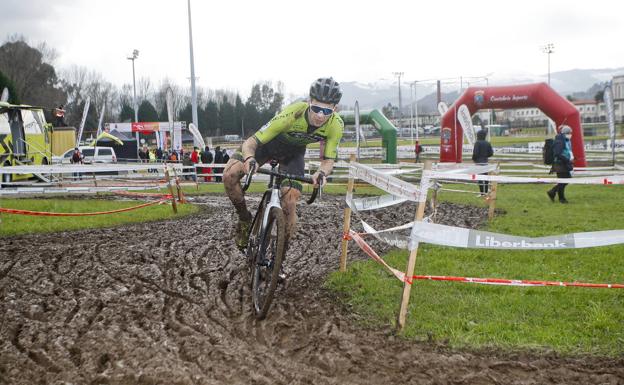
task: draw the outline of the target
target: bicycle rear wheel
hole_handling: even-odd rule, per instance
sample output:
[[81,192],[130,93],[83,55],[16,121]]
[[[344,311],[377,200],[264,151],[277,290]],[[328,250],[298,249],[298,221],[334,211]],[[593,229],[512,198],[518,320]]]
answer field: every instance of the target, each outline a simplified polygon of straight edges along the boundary
[[274,293],[278,283],[279,275],[285,252],[286,240],[286,225],[284,216],[281,208],[276,207],[272,207],[269,213],[267,226],[264,231],[260,236],[254,265],[252,271],[252,298],[255,315],[257,319],[265,319],[273,299]]

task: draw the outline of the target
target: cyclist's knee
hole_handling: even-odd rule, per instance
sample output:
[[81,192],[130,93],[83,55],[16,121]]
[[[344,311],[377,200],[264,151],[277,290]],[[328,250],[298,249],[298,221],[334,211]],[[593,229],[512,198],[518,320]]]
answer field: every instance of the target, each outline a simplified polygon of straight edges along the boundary
[[288,189],[287,191],[283,193],[282,198],[283,204],[286,205],[296,205],[296,203],[300,197],[301,196],[301,192],[299,190],[295,189]]
[[243,174],[243,167],[241,162],[233,160],[230,160],[226,166],[223,172],[223,179],[225,184],[232,183],[237,183],[242,178]]

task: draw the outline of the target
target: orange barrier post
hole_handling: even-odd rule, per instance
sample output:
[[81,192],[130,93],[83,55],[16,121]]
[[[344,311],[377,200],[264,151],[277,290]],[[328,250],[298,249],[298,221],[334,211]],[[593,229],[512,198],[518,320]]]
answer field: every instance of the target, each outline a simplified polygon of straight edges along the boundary
[[[494,182],[491,182],[490,190],[488,196],[489,205],[488,214],[488,219],[489,221],[493,220],[495,213],[496,202],[497,196],[497,181],[492,181]],[[491,172],[488,174],[492,175],[496,175],[498,174],[500,169],[500,165],[499,164],[495,172]]]
[[[348,236],[350,229],[351,209],[347,204],[344,211],[344,217],[343,234],[341,246],[340,267],[340,272],[346,272],[347,245],[348,247]],[[349,177],[348,181],[347,192],[347,198],[351,195],[353,191],[354,181],[354,177]],[[350,154],[350,164],[354,162],[356,158],[354,154]]]
[[[400,331],[405,325],[412,283],[412,277],[414,273],[415,264],[418,250],[418,244],[410,252],[408,263],[406,270],[401,305],[398,318],[398,327]],[[421,179],[420,192],[420,197],[415,219],[416,222],[421,222],[424,216],[429,182],[430,180],[427,172],[431,170],[432,161],[426,159]]]
[[174,214],[177,214],[177,205],[176,200],[171,183],[170,175],[169,172],[169,168],[167,164],[165,164],[165,180],[166,180],[170,195],[171,195],[172,203],[172,207]]

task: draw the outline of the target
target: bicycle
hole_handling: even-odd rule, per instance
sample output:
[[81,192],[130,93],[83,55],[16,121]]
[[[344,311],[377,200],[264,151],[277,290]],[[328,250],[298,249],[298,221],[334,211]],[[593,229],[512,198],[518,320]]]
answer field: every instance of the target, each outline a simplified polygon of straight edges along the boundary
[[[280,274],[285,253],[287,248],[286,241],[286,221],[281,206],[281,187],[283,180],[296,181],[313,184],[312,178],[282,173],[276,170],[278,164],[277,160],[270,160],[271,170],[257,169],[258,173],[269,175],[270,177],[267,189],[264,193],[252,222],[248,237],[247,247],[245,251],[251,274],[251,286],[253,306],[255,317],[260,320],[265,318],[271,305],[274,293],[280,280]],[[255,164],[251,164],[249,172],[243,185],[243,191],[247,190],[251,182],[254,172]],[[319,187],[314,188],[311,197],[307,200],[307,204],[312,204],[319,193]]]

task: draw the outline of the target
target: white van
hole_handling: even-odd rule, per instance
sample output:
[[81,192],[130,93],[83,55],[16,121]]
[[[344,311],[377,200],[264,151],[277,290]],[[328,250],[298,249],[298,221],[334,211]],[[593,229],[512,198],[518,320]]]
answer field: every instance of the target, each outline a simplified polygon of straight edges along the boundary
[[[115,152],[113,148],[109,147],[102,147],[84,146],[80,146],[79,149],[83,156],[84,162],[85,164],[102,163],[115,163],[117,160]],[[71,159],[74,152],[73,148],[66,151],[62,156],[52,158],[57,163],[71,163]]]

